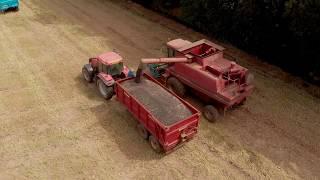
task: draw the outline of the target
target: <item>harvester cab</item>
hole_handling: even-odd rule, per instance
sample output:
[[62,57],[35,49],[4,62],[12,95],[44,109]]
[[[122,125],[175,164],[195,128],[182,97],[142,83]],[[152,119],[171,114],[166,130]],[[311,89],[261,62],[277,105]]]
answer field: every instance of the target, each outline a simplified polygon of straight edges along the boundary
[[117,80],[122,79],[129,77],[133,77],[134,76],[134,72],[132,71],[123,64],[123,58],[118,54],[114,52],[107,52],[96,57],[92,58],[89,59],[89,63],[84,65],[82,69],[82,73],[84,78],[87,82],[96,82],[97,85],[101,94],[105,99],[109,99],[113,96],[114,92],[113,90],[113,86]]

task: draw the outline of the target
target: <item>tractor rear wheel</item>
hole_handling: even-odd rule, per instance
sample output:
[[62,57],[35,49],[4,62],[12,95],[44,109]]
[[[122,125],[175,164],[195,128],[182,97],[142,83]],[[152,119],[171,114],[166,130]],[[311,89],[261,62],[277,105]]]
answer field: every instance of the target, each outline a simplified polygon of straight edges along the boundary
[[139,123],[137,126],[137,129],[139,134],[143,139],[147,140],[149,136],[149,132],[147,130],[143,125]]
[[100,93],[103,97],[104,98],[107,100],[111,99],[114,93],[113,86],[109,86],[109,87],[105,85],[105,84],[100,78],[97,83],[98,83],[98,86]]
[[155,137],[151,135],[150,137],[149,135],[149,142],[152,148],[155,152],[160,153],[162,152],[162,147],[159,142]]
[[90,73],[84,66],[82,69],[82,74],[85,80],[90,83],[91,81],[92,83],[93,78],[92,73]]
[[212,123],[216,122],[219,118],[220,115],[218,109],[211,105],[206,105],[208,106],[205,106],[203,113],[205,118],[210,122]]
[[168,88],[179,96],[181,97],[185,97],[186,91],[186,89],[183,83],[181,83],[178,79],[174,77],[170,77],[167,81],[167,86]]

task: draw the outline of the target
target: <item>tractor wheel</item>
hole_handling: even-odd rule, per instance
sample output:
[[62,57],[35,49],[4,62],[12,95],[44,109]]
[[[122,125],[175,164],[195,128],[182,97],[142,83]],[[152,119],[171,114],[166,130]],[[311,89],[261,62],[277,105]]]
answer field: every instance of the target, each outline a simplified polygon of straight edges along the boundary
[[206,105],[208,106],[205,106],[203,113],[205,118],[210,122],[213,123],[217,121],[220,115],[219,116],[219,111],[215,107],[211,105]]
[[149,141],[152,148],[155,152],[160,153],[162,152],[162,148],[159,142],[155,137],[151,135],[150,137],[149,135]]
[[82,74],[85,80],[90,83],[91,81],[92,83],[93,78],[92,73],[90,73],[84,66],[82,69]]
[[138,124],[137,127],[138,132],[141,137],[146,140],[147,140],[149,136],[149,132],[147,130],[142,124]]
[[110,87],[106,86],[102,80],[100,78],[98,81],[98,86],[100,93],[103,97],[104,98],[107,100],[111,99],[114,93],[113,87],[111,85]]
[[167,81],[167,86],[168,88],[179,96],[182,97],[184,97],[186,93],[186,90],[184,84],[181,83],[178,79],[174,77],[170,77]]

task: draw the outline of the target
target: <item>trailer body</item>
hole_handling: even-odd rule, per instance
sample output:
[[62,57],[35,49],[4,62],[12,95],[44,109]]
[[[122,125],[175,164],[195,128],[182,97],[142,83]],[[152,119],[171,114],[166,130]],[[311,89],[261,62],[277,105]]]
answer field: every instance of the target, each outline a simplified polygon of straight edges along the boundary
[[164,152],[169,152],[173,150],[181,145],[185,142],[189,141],[198,131],[199,122],[200,114],[198,110],[193,107],[188,103],[170,91],[164,86],[147,74],[143,74],[143,77],[150,81],[157,84],[159,88],[162,88],[170,94],[172,98],[176,98],[185,106],[190,110],[191,114],[189,117],[180,120],[170,125],[166,125],[156,118],[147,107],[125,89],[122,84],[128,81],[134,81],[134,78],[129,78],[120,80],[115,83],[115,93],[118,101],[122,103],[133,115],[138,122],[144,126],[151,136],[155,137],[161,146]]

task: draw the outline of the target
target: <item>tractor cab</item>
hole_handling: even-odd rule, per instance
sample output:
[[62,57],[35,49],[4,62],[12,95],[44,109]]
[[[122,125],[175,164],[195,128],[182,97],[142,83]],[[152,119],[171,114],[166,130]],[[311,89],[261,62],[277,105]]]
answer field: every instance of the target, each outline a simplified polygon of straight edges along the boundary
[[112,77],[117,78],[121,78],[121,76],[124,76],[125,78],[125,74],[123,74],[124,67],[123,62],[123,60],[121,56],[114,52],[108,52],[98,56],[96,59],[98,63],[97,68],[98,66],[98,72],[100,73],[102,72],[112,76]]
[[100,92],[105,99],[108,99],[112,97],[114,92],[113,91],[113,87],[115,83],[115,81],[129,77],[133,77],[135,75],[133,71],[132,71],[123,64],[123,58],[118,54],[114,52],[106,52],[94,58],[89,58],[89,63],[84,65],[82,69],[82,73],[84,78],[87,82],[92,82],[94,81],[98,85]]

